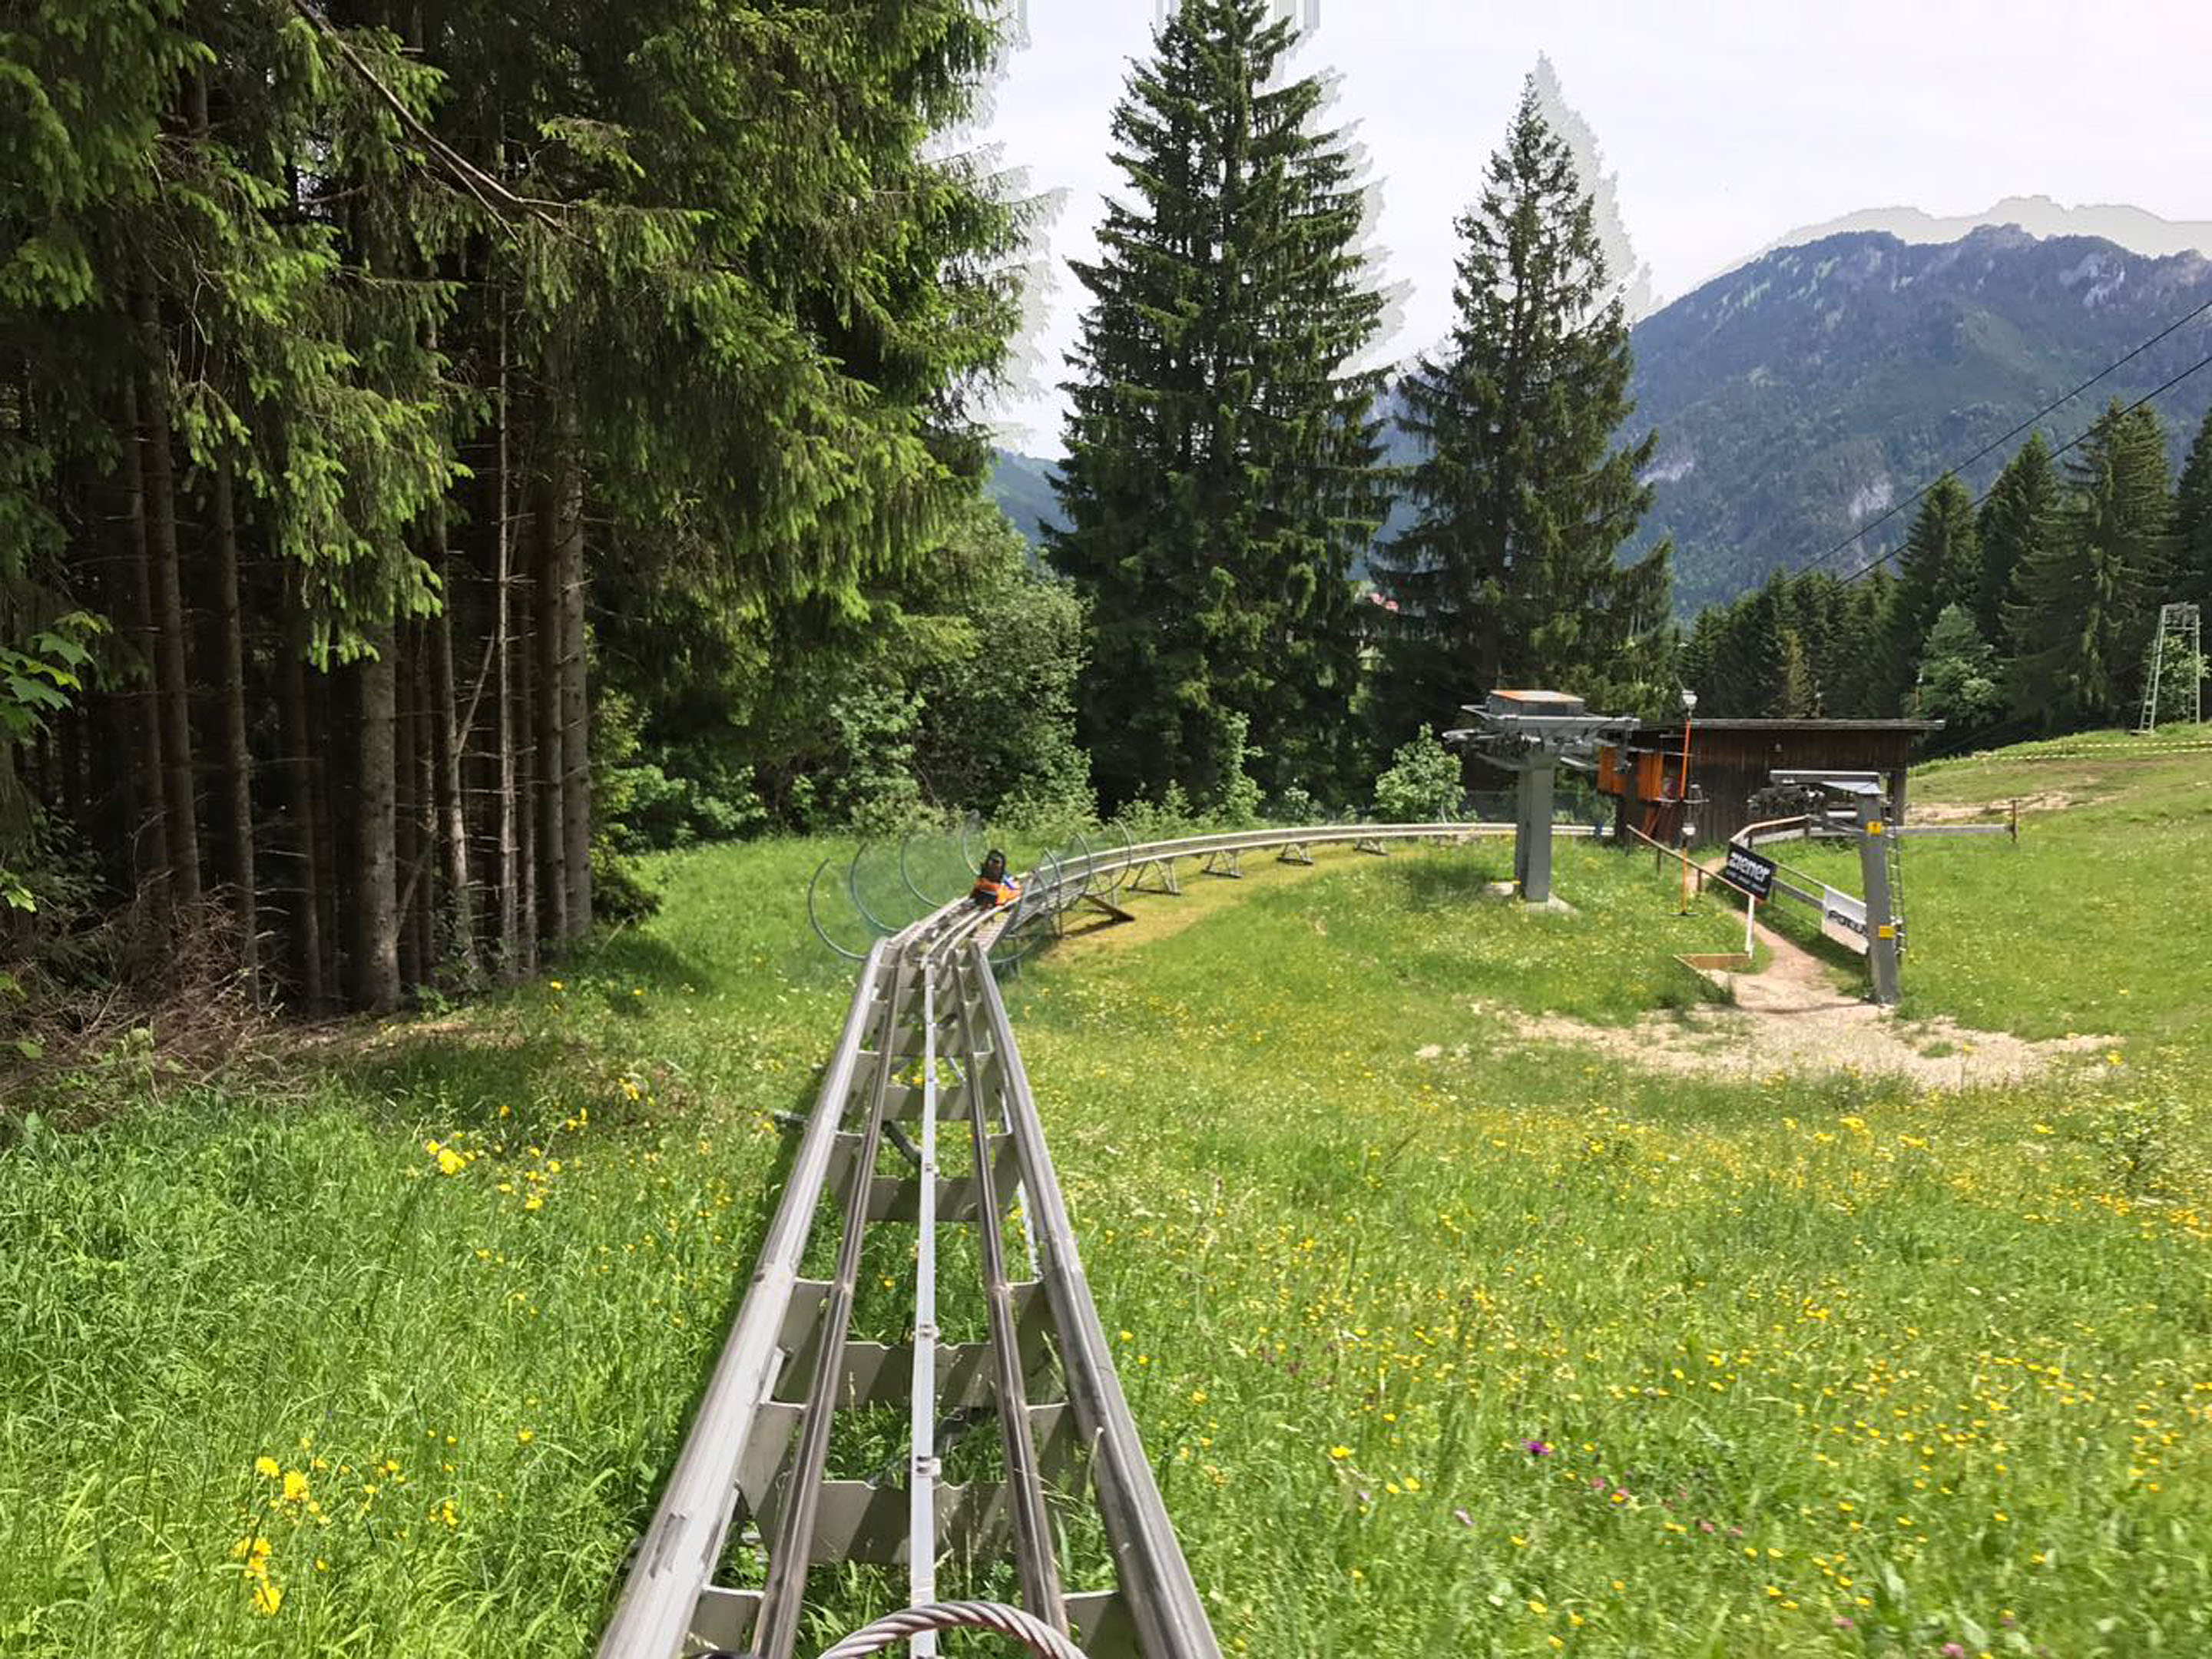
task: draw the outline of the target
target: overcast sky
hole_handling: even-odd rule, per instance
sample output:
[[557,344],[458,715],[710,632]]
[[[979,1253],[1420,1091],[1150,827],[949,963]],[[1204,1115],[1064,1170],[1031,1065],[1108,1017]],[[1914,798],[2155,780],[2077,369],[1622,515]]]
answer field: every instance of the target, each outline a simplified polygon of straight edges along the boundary
[[[1293,0],[1301,16],[1318,12],[1297,67],[1341,76],[1333,120],[1352,129],[1369,153],[1379,206],[1373,241],[1387,281],[1404,289],[1392,361],[1431,345],[1447,328],[1455,216],[1469,204],[1539,52],[1553,59],[1566,100],[1589,122],[1617,181],[1621,216],[1662,300],[1677,297],[1791,229],[1870,207],[1912,206],[1946,215],[1977,213],[2005,196],[2046,194],[2067,204],[2126,203],[2171,219],[2212,220],[2212,4],[2204,0]],[[1025,0],[1028,43],[1009,57],[980,137],[1036,191],[1066,192],[1046,246],[1029,380],[993,410],[1008,447],[1060,453],[1060,380],[1083,293],[1062,261],[1093,256],[1100,198],[1122,186],[1108,157],[1109,119],[1133,58],[1146,52],[1161,0]]]

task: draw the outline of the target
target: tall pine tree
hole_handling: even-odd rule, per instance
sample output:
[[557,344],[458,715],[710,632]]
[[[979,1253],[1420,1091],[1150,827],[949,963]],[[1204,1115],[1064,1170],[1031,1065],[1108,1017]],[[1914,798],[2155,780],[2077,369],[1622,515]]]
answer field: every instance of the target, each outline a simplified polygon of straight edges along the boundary
[[[982,447],[963,404],[998,362],[1013,313],[1007,269],[1020,212],[939,137],[969,109],[995,31],[974,0],[883,0],[861,9],[695,0],[538,9],[527,30],[484,0],[254,7],[203,0],[136,6],[23,0],[0,40],[0,872],[21,856],[7,815],[27,800],[82,837],[107,898],[163,930],[235,940],[242,977],[280,998],[388,1006],[410,986],[528,971],[537,950],[592,924],[599,824],[592,781],[630,690],[655,716],[690,692],[699,661],[796,654],[754,625],[778,604],[852,615],[889,580],[921,581],[974,493]],[[200,961],[152,937],[136,959]],[[12,718],[30,686],[47,729]]]
[[1909,707],[1929,632],[1947,606],[1973,604],[1979,587],[1981,557],[1972,497],[1956,475],[1946,474],[1930,489],[1916,515],[1899,563],[1899,574],[1887,616],[1884,654],[1889,683],[1890,712]]
[[1383,637],[1383,673],[1376,703],[1386,737],[1401,737],[1423,720],[1448,720],[1461,702],[1504,684],[1542,684],[1586,696],[1594,707],[1624,709],[1661,701],[1660,675],[1672,653],[1666,544],[1624,568],[1617,556],[1652,499],[1640,478],[1656,435],[1617,448],[1614,437],[1631,413],[1629,331],[1594,228],[1593,204],[1564,143],[1547,125],[1532,76],[1502,149],[1492,157],[1480,202],[1460,219],[1455,325],[1442,354],[1421,360],[1402,386],[1407,425],[1423,447],[1411,484],[1419,517],[1376,561],[1376,584],[1396,605]]
[[1134,69],[1113,120],[1115,157],[1131,194],[1106,206],[1098,263],[1075,267],[1091,299],[1083,319],[1059,491],[1069,528],[1053,536],[1049,556],[1090,600],[1092,659],[1081,686],[1081,726],[1103,796],[1113,801],[1180,784],[1201,801],[1217,799],[1235,784],[1245,721],[1257,776],[1272,793],[1301,787],[1326,796],[1348,785],[1359,638],[1349,569],[1379,522],[1385,501],[1373,406],[1382,377],[1355,364],[1379,328],[1382,306],[1357,245],[1365,210],[1346,141],[1320,125],[1322,84],[1282,74],[1292,33],[1262,0],[1188,0],[1159,29],[1152,58]]
[[2068,471],[2069,488],[2063,532],[2017,567],[2005,621],[2014,647],[2010,694],[2014,712],[2057,730],[2125,719],[2139,690],[2150,628],[2166,580],[2172,513],[2163,426],[2149,406],[2124,410],[2116,399],[2099,419]]
[[1978,630],[1984,640],[1995,642],[2007,638],[2003,609],[2012,592],[2014,573],[2024,562],[2043,556],[2051,539],[2061,532],[2063,497],[2058,472],[2040,432],[2031,435],[2004,467],[1982,506],[1978,521],[1980,546],[1980,574],[1973,605]]
[[2212,611],[2212,410],[2209,410],[2186,458],[2176,494],[2172,552],[2172,589],[2166,597],[2171,599],[2192,601]]

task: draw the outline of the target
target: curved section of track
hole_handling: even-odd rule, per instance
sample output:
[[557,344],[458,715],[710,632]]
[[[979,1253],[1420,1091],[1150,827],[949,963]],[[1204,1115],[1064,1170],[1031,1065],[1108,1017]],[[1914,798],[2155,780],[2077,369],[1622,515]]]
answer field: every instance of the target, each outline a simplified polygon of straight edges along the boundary
[[[1434,823],[1275,829],[1100,848],[1040,860],[1007,912],[948,902],[872,945],[860,960],[855,992],[738,1316],[599,1645],[599,1659],[675,1659],[712,1653],[795,1659],[813,1566],[842,1561],[906,1567],[910,1603],[936,1602],[938,1565],[945,1558],[1010,1563],[1025,1611],[1097,1659],[1218,1659],[1219,1650],[1152,1474],[1091,1297],[1033,1097],[993,970],[1035,950],[1077,903],[1102,904],[1149,871],[1175,891],[1176,863],[1196,859],[1224,875],[1249,851],[1299,859],[1317,845],[1351,843],[1380,854],[1394,842],[1510,834],[1511,826]],[[858,1278],[871,1228],[895,1228],[894,1259],[912,1243],[914,1313],[907,1342],[872,1344],[851,1335]],[[908,1414],[904,1480],[838,1478],[829,1467],[838,1414],[886,1407]],[[973,1225],[986,1341],[945,1341],[938,1300],[939,1231]],[[1002,1475],[990,1481],[947,1480],[943,1458],[951,1439],[988,1419],[998,1426]],[[1066,1516],[1090,1508],[1107,1543],[1094,1583],[1063,1584]],[[719,1583],[733,1532],[742,1527],[767,1549],[767,1574],[757,1588]],[[801,1269],[825,1197],[841,1219],[831,1277],[808,1278]],[[936,1636],[917,1628],[908,1651],[934,1656]],[[940,1161],[940,1129],[957,1156]]]

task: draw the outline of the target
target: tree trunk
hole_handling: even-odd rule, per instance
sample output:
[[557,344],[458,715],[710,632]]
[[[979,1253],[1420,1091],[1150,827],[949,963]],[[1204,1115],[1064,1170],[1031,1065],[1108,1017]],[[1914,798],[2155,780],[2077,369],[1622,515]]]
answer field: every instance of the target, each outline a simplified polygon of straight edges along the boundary
[[403,987],[422,983],[423,974],[414,922],[417,887],[422,870],[417,802],[413,790],[416,780],[416,726],[412,677],[406,660],[408,626],[404,623],[392,630],[389,653],[393,687],[392,753],[394,809],[392,852],[395,873],[394,939],[398,984]]
[[[453,957],[465,981],[473,982],[480,975],[462,764],[473,725],[477,697],[473,693],[465,712],[457,708],[453,645],[453,575],[448,561],[441,559],[447,583],[445,605],[432,626],[431,690],[435,808],[441,830],[447,893],[446,919],[450,930]],[[444,534],[441,514],[438,531],[442,555]],[[483,682],[480,678],[474,690],[480,694]]]
[[152,558],[149,544],[138,400],[134,382],[126,382],[125,392],[125,441],[121,446],[125,507],[125,532],[126,627],[131,641],[141,657],[141,675],[134,682],[125,726],[135,738],[135,767],[130,769],[131,818],[130,864],[134,880],[159,916],[168,914],[172,895],[167,815],[162,808],[164,771],[158,694],[154,679],[156,647],[153,599]]
[[434,982],[440,964],[437,917],[443,866],[440,835],[441,817],[436,809],[435,707],[431,696],[429,673],[431,623],[417,622],[414,626],[415,642],[410,654],[413,701],[415,775],[410,787],[415,805],[416,837],[420,863],[410,878],[416,889],[411,920],[421,983]]
[[498,754],[500,781],[495,805],[500,837],[500,979],[514,978],[522,966],[522,831],[515,808],[515,712],[523,700],[508,598],[508,526],[507,522],[507,419],[500,421],[500,492],[498,495],[498,526],[491,574],[491,649],[497,658],[501,701],[498,709]]
[[289,580],[286,585],[287,629],[279,687],[290,848],[295,867],[295,894],[291,908],[299,989],[306,1006],[319,1012],[326,1006],[322,915],[325,880],[311,749],[305,619]]
[[245,704],[243,631],[240,595],[240,561],[235,525],[232,462],[227,451],[216,469],[213,495],[223,714],[224,793],[234,894],[233,900],[240,930],[240,965],[251,995],[259,1000],[258,892],[252,799],[252,763]]
[[[517,813],[520,832],[517,872],[519,972],[526,975],[536,972],[538,958],[538,813],[534,810],[537,760],[534,635],[527,631],[510,647],[515,667],[517,754]],[[520,616],[526,618],[533,614],[533,594],[526,582],[520,594]]]
[[494,546],[492,647],[498,676],[496,753],[497,774],[495,806],[499,877],[499,960],[501,978],[512,979],[521,969],[521,883],[518,873],[520,852],[517,786],[519,666],[514,649],[511,609],[511,524],[506,326],[502,315],[499,339],[495,479],[493,497]]
[[156,636],[155,667],[170,858],[177,902],[186,912],[196,911],[203,898],[194,787],[185,618],[181,592],[171,426],[166,383],[166,348],[162,345],[158,307],[150,282],[142,279],[137,292],[138,324],[155,359],[145,374],[143,409],[144,474]]
[[346,833],[353,821],[350,753],[358,712],[351,699],[342,708],[340,678],[326,667],[317,670],[309,680],[309,730],[316,743],[310,750],[319,856],[323,878],[318,891],[320,933],[325,952],[325,988],[333,1006],[343,1002],[349,946],[342,925],[353,838]]
[[579,938],[590,931],[592,907],[590,853],[592,800],[588,750],[587,659],[582,474],[571,429],[556,464],[560,482],[558,507],[558,599],[562,623],[559,722],[562,734],[561,793],[564,830],[565,927],[568,935]]
[[388,623],[374,637],[374,655],[362,661],[356,668],[360,702],[354,825],[356,838],[353,961],[354,999],[364,1009],[380,1012],[395,1007],[399,999],[398,889],[396,873],[396,641]]
[[563,651],[567,627],[562,601],[564,563],[562,556],[558,491],[551,481],[540,479],[536,492],[532,539],[536,559],[535,654],[537,853],[539,878],[539,938],[551,941],[565,938],[570,931],[566,913],[569,886],[567,871],[562,716]]

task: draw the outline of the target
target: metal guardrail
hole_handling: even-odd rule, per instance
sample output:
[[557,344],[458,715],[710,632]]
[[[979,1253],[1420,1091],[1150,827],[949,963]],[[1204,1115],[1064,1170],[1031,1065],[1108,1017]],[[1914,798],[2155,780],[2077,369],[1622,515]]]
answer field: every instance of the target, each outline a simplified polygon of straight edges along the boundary
[[[939,1557],[1011,1555],[1028,1612],[1084,1644],[1091,1659],[1218,1659],[1218,1650],[1119,1382],[994,969],[1008,939],[1015,960],[1085,898],[1105,903],[1136,873],[1270,849],[1286,860],[1346,842],[1381,854],[1391,842],[1510,835],[1510,824],[1428,823],[1273,828],[1081,849],[1039,860],[1010,915],[956,898],[928,911],[861,954],[854,994],[739,1311],[602,1637],[599,1659],[672,1659],[714,1652],[793,1659],[812,1565],[835,1561],[904,1565],[915,1606],[934,1600]],[[851,1328],[867,1229],[887,1224],[913,1228],[914,1316],[907,1342],[855,1340]],[[829,1457],[838,1413],[902,1405],[909,1417],[903,1483],[833,1476]],[[939,1231],[974,1224],[988,1340],[967,1345],[944,1340],[937,1264]],[[1054,1516],[1087,1493],[1109,1547],[1097,1585],[1072,1589],[1060,1582],[1066,1539]],[[994,1482],[947,1480],[946,1443],[987,1415],[998,1422],[1005,1474]],[[800,1273],[825,1196],[842,1213],[831,1278]],[[722,1583],[732,1540],[740,1533],[768,1556],[757,1586]],[[940,1170],[939,1130],[964,1125],[969,1152],[961,1174]],[[1004,1230],[1018,1210],[1027,1275],[1015,1278]],[[886,1141],[909,1160],[896,1175],[876,1167]],[[934,1655],[936,1636],[911,1635],[910,1653]],[[917,1122],[917,1145],[896,1127]],[[901,878],[920,893],[902,855]]]
[[[1196,860],[1210,874],[1237,876],[1243,854],[1273,849],[1284,861],[1302,862],[1312,847],[1352,842],[1382,853],[1390,842],[1409,840],[1511,836],[1516,828],[1511,823],[1462,820],[1437,823],[1265,827],[1135,843],[1116,827],[1075,836],[1069,845],[1042,854],[1024,880],[1024,902],[992,939],[993,961],[1005,966],[1056,933],[1054,916],[1087,901],[1109,910],[1122,890],[1180,891],[1176,865]],[[826,948],[857,964],[877,939],[902,936],[921,922],[940,927],[958,908],[977,864],[976,843],[969,830],[944,837],[935,895],[929,891],[931,872],[915,868],[913,837],[893,850],[884,844],[865,845],[854,854],[823,859],[809,885],[806,907],[812,928]],[[1572,822],[1553,823],[1553,835],[1575,839],[1603,836],[1601,827]],[[945,890],[957,848],[957,890]],[[872,883],[886,887],[895,872],[898,890],[866,892]]]

